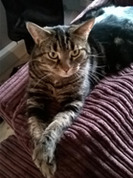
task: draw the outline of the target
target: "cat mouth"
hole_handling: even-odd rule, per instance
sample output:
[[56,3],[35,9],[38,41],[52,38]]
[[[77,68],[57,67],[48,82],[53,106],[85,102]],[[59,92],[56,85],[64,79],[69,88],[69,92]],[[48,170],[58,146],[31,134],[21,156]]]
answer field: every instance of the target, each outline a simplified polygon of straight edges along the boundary
[[60,77],[66,78],[72,76],[74,74],[64,74],[59,76],[62,76]]
[[80,67],[79,66],[75,68],[71,68],[70,70],[66,71],[62,70],[62,69],[54,71],[53,74],[54,75],[56,75],[63,78],[67,78],[72,76],[76,74],[78,71]]
[[73,73],[71,73],[67,72],[69,73],[61,72],[57,74],[59,76],[63,78],[66,78],[71,76],[75,74]]
[[66,78],[70,77],[76,73],[78,71],[74,70],[76,71],[71,70],[67,72],[63,71],[57,72],[56,75],[60,76],[58,77]]

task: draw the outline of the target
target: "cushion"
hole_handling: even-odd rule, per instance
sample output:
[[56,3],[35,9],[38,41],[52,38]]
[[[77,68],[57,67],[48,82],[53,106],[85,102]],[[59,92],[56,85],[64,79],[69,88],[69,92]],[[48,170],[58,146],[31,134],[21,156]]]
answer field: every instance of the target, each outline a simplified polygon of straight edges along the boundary
[[[57,146],[57,151],[56,155],[58,168],[54,178],[128,178],[133,178],[133,140],[132,142],[133,134],[133,65],[115,75],[109,76],[105,78],[98,84],[87,98],[83,110],[78,118],[65,132],[61,140]],[[0,116],[2,116],[15,131],[15,135],[0,144],[0,178],[42,178],[42,176],[38,169],[35,167],[31,159],[32,146],[32,142],[28,132],[27,121],[26,117],[24,116],[25,110],[25,92],[28,79],[28,65],[26,64],[12,77],[0,87]],[[102,0],[101,3],[109,2],[109,0]],[[98,3],[98,0],[94,1]]]
[[42,174],[40,172],[36,167],[33,162],[32,163],[31,157],[23,148],[19,143],[17,140],[18,139],[14,136],[10,136],[7,140],[3,141],[0,145],[0,178],[43,178]]
[[[133,151],[132,149],[133,143],[132,139],[133,121],[133,66],[131,66],[115,75],[109,76],[102,80],[95,88],[87,98],[85,105],[79,117],[68,130],[66,130],[60,142],[57,147],[57,161],[58,169],[55,175],[55,178],[79,178],[83,177],[85,178],[89,177],[98,178],[106,177],[113,178],[132,177],[133,173],[133,166],[132,162],[133,158]],[[28,68],[26,64],[20,71],[17,79],[19,82],[17,83],[19,90],[14,91],[14,87],[16,83],[16,80],[11,79],[8,83],[10,89],[7,93],[4,89],[6,84],[1,87],[0,91],[3,101],[1,104],[1,112],[2,114],[15,131],[18,140],[20,144],[27,153],[27,154],[31,155],[32,149],[32,143],[28,133],[27,124],[27,120],[24,116],[25,103],[24,92],[25,94],[23,84],[25,87],[28,79]],[[6,116],[11,115],[10,110],[11,103],[6,105],[7,98],[6,97],[10,91],[14,92],[14,99],[8,98],[13,102],[17,96],[17,92],[21,94],[21,102],[18,104],[13,104],[14,111],[12,118]],[[22,81],[25,81],[25,85],[24,84]]]

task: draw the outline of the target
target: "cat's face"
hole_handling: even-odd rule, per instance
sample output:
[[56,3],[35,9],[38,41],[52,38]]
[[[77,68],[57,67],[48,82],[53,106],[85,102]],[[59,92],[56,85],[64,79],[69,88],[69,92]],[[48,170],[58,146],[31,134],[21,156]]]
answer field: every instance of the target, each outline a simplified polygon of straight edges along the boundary
[[86,62],[90,48],[87,42],[87,38],[95,20],[91,20],[91,21],[85,23],[81,25],[64,26],[48,27],[42,28],[34,24],[29,22],[27,23],[27,27],[36,44],[36,46],[33,53],[33,60],[38,60],[38,67],[44,68],[44,70],[48,70],[50,74],[57,75],[61,77],[68,77],[74,74],[82,68],[82,67]]

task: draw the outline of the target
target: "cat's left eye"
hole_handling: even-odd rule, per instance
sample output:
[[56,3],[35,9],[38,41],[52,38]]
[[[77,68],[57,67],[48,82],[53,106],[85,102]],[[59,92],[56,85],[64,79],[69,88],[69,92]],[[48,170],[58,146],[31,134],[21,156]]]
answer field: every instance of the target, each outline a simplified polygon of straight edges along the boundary
[[71,51],[71,56],[74,57],[78,57],[80,54],[80,50],[78,49],[74,49],[76,50]]
[[49,58],[54,59],[58,59],[58,54],[55,52],[49,52],[48,54]]

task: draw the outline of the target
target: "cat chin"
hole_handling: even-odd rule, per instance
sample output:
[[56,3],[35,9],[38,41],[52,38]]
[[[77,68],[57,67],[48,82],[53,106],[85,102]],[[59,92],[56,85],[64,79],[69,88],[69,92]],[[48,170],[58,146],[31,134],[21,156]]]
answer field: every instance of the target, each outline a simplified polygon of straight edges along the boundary
[[63,78],[67,78],[72,76],[73,75],[74,75],[74,73],[72,74],[55,74],[59,76],[57,77]]
[[59,73],[55,73],[54,76],[56,75],[57,77],[62,78],[67,78],[72,76],[77,72],[65,73],[61,73],[63,72]]
[[54,71],[53,74],[54,78],[55,76],[61,78],[66,78],[70,77],[74,75],[78,72],[80,67],[78,65],[78,67],[74,69],[70,69],[67,73],[62,70],[58,71]]
[[65,78],[71,77],[73,74],[70,74],[66,75],[60,75],[60,77]]

